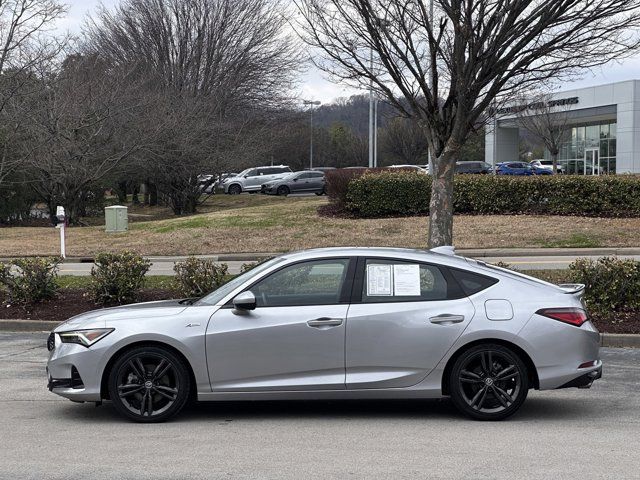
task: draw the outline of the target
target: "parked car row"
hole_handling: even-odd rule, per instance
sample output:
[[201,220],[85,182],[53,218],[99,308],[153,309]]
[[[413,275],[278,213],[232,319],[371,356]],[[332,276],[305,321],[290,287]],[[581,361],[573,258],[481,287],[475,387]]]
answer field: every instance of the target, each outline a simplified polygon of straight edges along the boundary
[[[218,189],[233,195],[246,192],[279,195],[287,195],[293,193],[314,193],[321,195],[326,193],[325,182],[325,173],[329,170],[335,170],[335,167],[319,167],[309,170],[294,172],[289,166],[277,165],[248,168],[240,173],[224,173],[215,177],[211,175],[201,175],[199,179],[201,183],[203,192],[209,194],[215,193]],[[545,160],[535,160],[529,163],[523,162],[501,162],[496,165],[495,173],[499,175],[552,175],[552,162]],[[456,174],[489,174],[494,173],[494,169],[489,163],[482,161],[458,161],[456,165]],[[385,168],[396,169],[413,170],[422,174],[430,174],[429,165],[397,164]],[[345,167],[345,169],[363,169],[368,167]],[[562,167],[558,166],[558,173],[563,173]]]

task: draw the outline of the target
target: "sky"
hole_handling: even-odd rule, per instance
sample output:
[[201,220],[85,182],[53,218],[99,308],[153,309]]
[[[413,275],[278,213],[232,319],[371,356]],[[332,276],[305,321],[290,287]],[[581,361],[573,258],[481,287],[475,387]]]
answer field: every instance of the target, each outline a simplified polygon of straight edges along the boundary
[[[640,79],[640,55],[622,62],[609,64],[592,72],[586,72],[580,80],[562,85],[564,90],[593,86],[620,81],[634,79]],[[329,103],[338,98],[358,93],[358,91],[341,85],[330,82],[316,69],[311,67],[302,78],[297,92],[301,98]],[[69,8],[67,17],[59,23],[60,30],[67,30],[73,33],[79,33],[86,14],[94,11],[101,3],[108,7],[117,4],[120,0],[65,0]]]

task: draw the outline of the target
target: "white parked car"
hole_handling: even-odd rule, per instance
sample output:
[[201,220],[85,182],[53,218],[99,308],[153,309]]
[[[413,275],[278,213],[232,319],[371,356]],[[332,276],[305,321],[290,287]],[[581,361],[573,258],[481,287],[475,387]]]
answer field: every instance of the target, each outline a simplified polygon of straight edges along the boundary
[[421,166],[415,165],[405,164],[402,164],[398,165],[392,165],[387,168],[399,169],[414,170],[419,173],[426,174],[428,173],[428,169]]
[[276,166],[267,166],[251,168],[245,170],[236,176],[225,179],[221,185],[224,189],[224,193],[233,194],[239,194],[243,192],[260,192],[262,184],[283,178],[293,172],[290,167],[282,165]]
[[[532,161],[528,163],[533,167],[535,167],[551,171],[553,171],[553,160],[537,159]],[[557,164],[557,174],[565,174],[564,170],[563,165]]]

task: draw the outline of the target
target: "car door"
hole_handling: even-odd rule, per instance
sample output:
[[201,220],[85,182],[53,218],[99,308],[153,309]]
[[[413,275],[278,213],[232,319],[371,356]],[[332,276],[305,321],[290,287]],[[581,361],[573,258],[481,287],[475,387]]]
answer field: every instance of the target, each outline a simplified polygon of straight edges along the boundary
[[409,387],[422,381],[444,356],[472,319],[475,312],[473,304],[462,292],[448,270],[430,264],[392,259],[368,258],[360,260],[354,285],[354,297],[347,316],[346,341],[346,381],[348,389]]
[[324,187],[325,177],[322,172],[309,172],[309,176],[306,190],[310,192],[322,192]]
[[287,182],[287,186],[288,186],[291,192],[300,192],[305,191],[308,179],[308,173],[300,173],[295,175],[291,180]]
[[213,391],[311,390],[316,389],[345,389],[345,360],[344,349],[346,317],[355,263],[348,258],[332,258],[300,262],[283,267],[248,288],[256,297],[256,310],[239,311],[230,306],[221,308],[211,317],[206,336],[207,363]]
[[259,189],[262,183],[261,169],[256,168],[249,171],[245,176],[243,183],[243,190],[254,190]]

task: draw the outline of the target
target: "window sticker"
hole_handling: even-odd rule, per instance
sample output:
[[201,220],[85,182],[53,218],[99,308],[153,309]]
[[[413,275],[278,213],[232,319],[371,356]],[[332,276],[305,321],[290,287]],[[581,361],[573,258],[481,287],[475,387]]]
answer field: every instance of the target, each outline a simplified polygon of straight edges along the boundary
[[392,296],[392,265],[386,264],[371,264],[367,266],[367,296]]
[[417,264],[394,264],[393,267],[394,291],[394,296],[421,296],[420,273],[420,266]]

